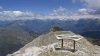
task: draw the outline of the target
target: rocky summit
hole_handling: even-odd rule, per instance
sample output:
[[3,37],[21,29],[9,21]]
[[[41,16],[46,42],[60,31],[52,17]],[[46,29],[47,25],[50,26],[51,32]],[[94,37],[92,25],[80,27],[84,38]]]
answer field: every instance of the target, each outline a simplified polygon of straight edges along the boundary
[[84,37],[80,40],[76,42],[76,48],[75,46],[76,50],[75,52],[72,52],[73,48],[73,41],[72,40],[64,39],[64,44],[63,45],[64,47],[63,48],[59,48],[61,43],[61,41],[57,40],[54,34],[55,34],[55,33],[51,31],[51,32],[44,34],[43,34],[36,38],[31,42],[25,45],[24,47],[17,51],[12,54],[8,54],[7,56],[100,56],[100,46],[92,44],[86,37]]

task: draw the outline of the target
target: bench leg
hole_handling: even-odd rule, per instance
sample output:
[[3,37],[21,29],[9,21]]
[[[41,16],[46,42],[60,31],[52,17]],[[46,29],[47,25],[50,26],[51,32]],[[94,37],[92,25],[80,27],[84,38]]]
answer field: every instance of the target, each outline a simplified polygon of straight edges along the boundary
[[63,48],[63,39],[61,39],[61,48]]
[[74,44],[73,51],[74,53],[75,51],[75,46],[76,42],[74,40],[73,46]]

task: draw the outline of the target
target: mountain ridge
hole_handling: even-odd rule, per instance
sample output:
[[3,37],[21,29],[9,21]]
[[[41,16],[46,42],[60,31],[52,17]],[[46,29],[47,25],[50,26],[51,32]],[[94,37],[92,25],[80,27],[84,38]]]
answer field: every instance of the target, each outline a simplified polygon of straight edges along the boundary
[[[45,20],[47,21],[39,20],[30,20],[22,21],[24,20],[10,21],[0,21],[0,29],[2,30],[1,33],[4,31],[2,29],[6,30],[5,32],[8,31],[7,33],[8,35],[8,32],[10,35],[9,36],[10,39],[11,36],[15,37],[20,35],[20,34],[18,35],[15,34],[17,34],[17,32],[21,33],[19,32],[23,31],[22,32],[21,34],[23,35],[25,36],[26,35],[32,36],[32,38],[30,38],[26,41],[27,43],[27,41],[30,42],[30,39],[33,40],[34,38],[35,36],[35,38],[42,34],[46,33],[50,31],[49,29],[50,29],[57,26],[58,27],[62,28],[67,31],[69,31],[69,30],[78,34],[81,34],[83,36],[92,38],[97,39],[99,40],[95,42],[97,43],[95,44],[97,44],[100,45],[100,44],[98,44],[99,42],[100,36],[99,38],[100,33],[99,29],[100,31],[100,20],[98,19],[81,19],[77,21],[71,20],[66,20],[68,21],[64,20],[66,21],[61,20],[57,20],[56,19],[52,20]],[[88,31],[90,30],[97,30],[99,31],[95,31],[95,34],[94,33],[94,31]],[[11,35],[9,32],[10,32],[12,31],[13,29],[13,33],[11,33]],[[25,33],[23,33],[24,32],[27,32],[27,34]],[[16,32],[17,29],[18,27],[18,31],[17,30]],[[13,36],[13,35],[15,35],[17,36]],[[1,39],[2,37],[3,36],[0,37]],[[19,39],[21,39],[20,36]],[[25,40],[26,39],[28,38],[23,39]],[[3,35],[6,33],[2,34]],[[17,40],[19,41],[18,38]],[[23,41],[23,40],[19,40],[22,41]],[[4,45],[7,43],[3,44]],[[7,30],[5,29],[9,29]],[[21,45],[20,43],[19,45]]]
[[[55,50],[55,48],[58,44],[59,42],[56,38],[54,34],[54,32],[51,32],[41,35],[35,39],[31,42],[27,44],[22,48],[18,51],[13,53],[14,54],[9,54],[6,56],[28,56],[26,55],[31,56],[51,56],[49,55],[56,56],[62,56],[60,55],[64,56],[68,55],[66,56],[95,56],[93,55],[97,56],[100,55],[99,50],[100,52],[100,46],[94,45],[88,41],[88,40],[84,38],[77,42],[76,41],[77,45],[76,43],[76,50],[78,51],[74,52],[69,51],[71,50],[65,50],[67,49],[63,50],[65,49],[59,50]],[[72,48],[71,49],[73,48],[73,44],[72,46],[73,42],[69,40],[64,40],[64,44],[65,48],[70,48],[68,49]]]

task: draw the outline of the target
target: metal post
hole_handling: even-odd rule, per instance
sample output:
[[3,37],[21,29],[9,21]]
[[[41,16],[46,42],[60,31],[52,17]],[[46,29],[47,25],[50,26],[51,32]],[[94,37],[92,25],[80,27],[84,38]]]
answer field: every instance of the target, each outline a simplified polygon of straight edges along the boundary
[[74,48],[73,52],[75,52],[75,39],[74,41],[73,45],[74,43]]
[[63,48],[63,39],[61,39],[61,48]]

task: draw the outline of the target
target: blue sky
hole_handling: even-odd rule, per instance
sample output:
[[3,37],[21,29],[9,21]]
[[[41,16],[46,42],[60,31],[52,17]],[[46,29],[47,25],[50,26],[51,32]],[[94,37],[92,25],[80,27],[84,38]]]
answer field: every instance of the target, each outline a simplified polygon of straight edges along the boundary
[[74,4],[72,0],[0,0],[0,6],[4,7],[3,8],[3,10],[15,10],[28,11],[32,11],[38,13],[48,13],[55,9],[59,8],[61,6],[69,10],[75,11],[76,10],[80,8],[85,7],[79,2],[75,3]]
[[65,20],[70,19],[74,19],[74,20],[82,18],[100,18],[100,0],[0,0],[0,20],[18,20],[22,19],[20,20],[24,19],[22,20],[29,19],[43,19],[41,20],[48,19],[67,19]]

